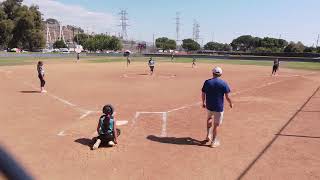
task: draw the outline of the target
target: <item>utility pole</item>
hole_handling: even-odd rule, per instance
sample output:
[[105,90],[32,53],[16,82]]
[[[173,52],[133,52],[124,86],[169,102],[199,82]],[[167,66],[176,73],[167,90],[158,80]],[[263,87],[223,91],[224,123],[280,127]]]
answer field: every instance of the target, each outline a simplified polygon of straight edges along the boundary
[[90,36],[89,33],[89,29],[90,28],[86,27],[87,31],[87,38],[88,40]]
[[153,32],[153,51],[155,48],[155,34]]
[[180,17],[180,13],[178,12],[176,12],[176,39],[177,45],[179,45],[181,40],[180,39],[180,28],[181,24],[180,19],[181,21]]
[[120,16],[120,25],[117,25],[121,27],[121,37],[123,40],[127,40],[128,38],[127,31],[127,27],[129,26],[127,22],[128,20],[127,16],[128,14],[126,10],[121,10],[119,14]]

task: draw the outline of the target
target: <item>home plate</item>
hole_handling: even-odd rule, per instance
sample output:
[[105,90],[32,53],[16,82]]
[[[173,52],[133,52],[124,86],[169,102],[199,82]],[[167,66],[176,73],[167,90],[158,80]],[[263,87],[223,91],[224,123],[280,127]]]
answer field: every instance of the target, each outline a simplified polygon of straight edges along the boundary
[[116,120],[116,125],[119,126],[125,125],[128,124],[128,121],[124,120],[118,120],[117,122]]

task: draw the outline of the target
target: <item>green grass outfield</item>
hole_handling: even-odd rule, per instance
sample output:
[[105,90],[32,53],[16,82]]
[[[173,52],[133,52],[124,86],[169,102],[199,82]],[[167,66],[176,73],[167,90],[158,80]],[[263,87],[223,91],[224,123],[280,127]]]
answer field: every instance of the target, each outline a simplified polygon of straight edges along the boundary
[[[12,66],[23,65],[36,64],[40,60],[47,62],[71,62],[75,61],[75,57],[48,57],[44,58],[24,57],[8,57],[4,58],[0,58],[0,66]],[[246,65],[267,66],[272,66],[273,62],[269,61],[239,60],[233,60],[225,59],[227,60],[215,59],[209,59],[201,58],[197,59],[197,63],[222,64]],[[280,62],[280,67],[283,68],[299,69],[312,70],[320,70],[320,63],[314,62]],[[80,62],[85,63],[97,63],[120,62],[125,62],[127,58],[121,57],[104,57],[98,56],[96,57],[86,56],[80,58]],[[192,58],[175,58],[173,62],[182,63],[192,63]],[[147,57],[132,57],[132,62],[147,62],[149,58]],[[154,57],[155,61],[166,62],[171,62],[171,58],[159,57]]]

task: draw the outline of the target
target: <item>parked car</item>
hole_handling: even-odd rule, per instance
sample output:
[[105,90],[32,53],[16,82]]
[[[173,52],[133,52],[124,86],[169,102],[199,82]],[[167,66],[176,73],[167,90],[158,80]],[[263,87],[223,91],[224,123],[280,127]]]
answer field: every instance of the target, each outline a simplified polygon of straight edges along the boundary
[[43,49],[42,52],[45,53],[49,53],[53,51],[52,49]]
[[60,48],[60,52],[65,53],[70,53],[69,49],[67,48]]
[[21,49],[17,48],[16,48],[9,49],[9,52],[13,52],[20,53],[21,51]]

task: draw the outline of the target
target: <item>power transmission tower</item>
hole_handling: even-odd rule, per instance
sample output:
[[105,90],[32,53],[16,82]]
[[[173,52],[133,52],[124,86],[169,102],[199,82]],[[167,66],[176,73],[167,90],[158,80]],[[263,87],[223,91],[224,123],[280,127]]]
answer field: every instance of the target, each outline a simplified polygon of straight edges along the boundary
[[193,40],[197,42],[198,42],[200,38],[200,27],[199,23],[195,20],[194,19],[193,30]]
[[318,34],[316,45],[316,49],[318,46],[320,36],[320,34]]
[[176,12],[176,39],[177,45],[180,44],[180,40],[181,42],[180,37],[180,24],[181,26],[180,19],[180,13],[178,12]]
[[119,14],[120,16],[120,25],[117,25],[121,27],[121,38],[125,40],[129,39],[128,38],[127,31],[127,27],[129,26],[127,22],[128,20],[127,16],[128,14],[126,10],[121,10]]

